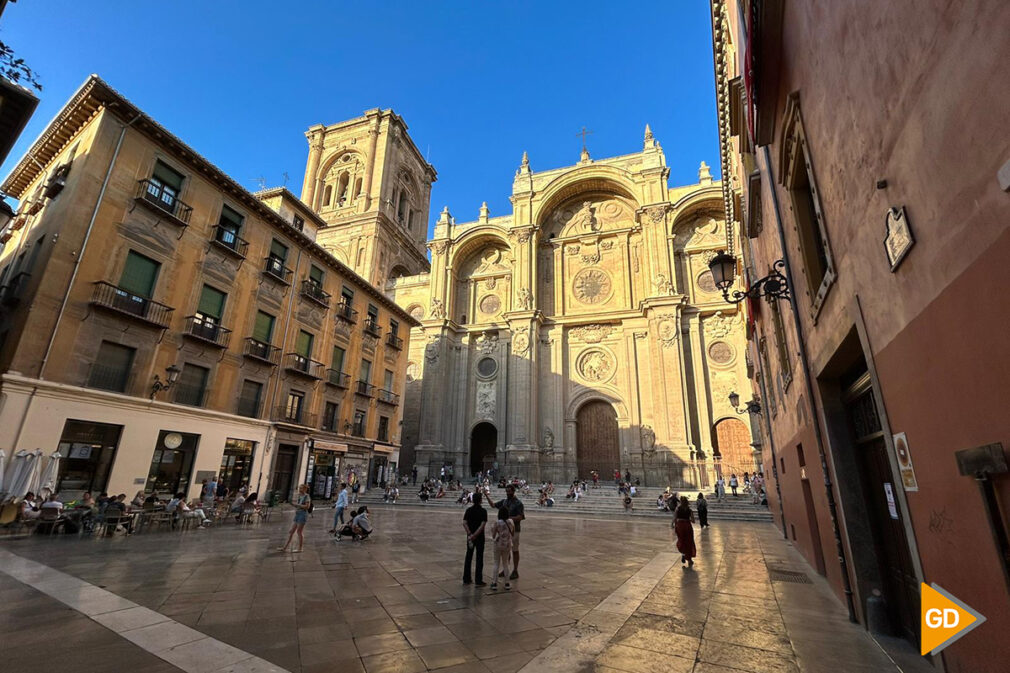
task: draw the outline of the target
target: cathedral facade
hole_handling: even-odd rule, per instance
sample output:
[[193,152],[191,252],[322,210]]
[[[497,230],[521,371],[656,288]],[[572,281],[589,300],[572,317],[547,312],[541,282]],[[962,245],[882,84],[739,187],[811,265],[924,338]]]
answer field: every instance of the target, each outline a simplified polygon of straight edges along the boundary
[[513,181],[510,214],[493,217],[484,204],[474,222],[457,223],[446,207],[440,214],[431,240],[425,241],[430,189],[436,174],[411,143],[402,120],[390,111],[375,110],[356,120],[308,130],[310,151],[302,199],[333,225],[318,231],[318,242],[382,289],[421,323],[411,331],[401,434],[400,471],[416,466],[421,478],[451,464],[459,477],[497,466],[500,474],[563,482],[598,471],[605,479],[626,470],[650,485],[700,486],[709,484],[719,460],[724,472],[754,471],[751,427],[728,402],[729,392],[748,389],[743,308],[723,301],[706,264],[726,243],[721,186],[702,163],[697,184],[671,188],[663,150],[647,127],[641,152],[594,161],[584,148],[577,165],[537,172],[524,154]]

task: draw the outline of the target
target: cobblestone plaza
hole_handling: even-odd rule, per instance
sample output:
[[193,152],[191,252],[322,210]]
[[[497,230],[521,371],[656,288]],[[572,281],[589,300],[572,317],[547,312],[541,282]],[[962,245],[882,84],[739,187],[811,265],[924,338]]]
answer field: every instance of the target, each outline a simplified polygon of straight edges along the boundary
[[[430,670],[504,673],[554,671],[729,673],[736,671],[837,671],[837,656],[845,655],[845,671],[895,671],[900,670],[860,626],[849,623],[842,605],[770,523],[719,522],[697,535],[699,556],[693,570],[682,569],[665,520],[551,516],[531,512],[525,523],[520,576],[509,593],[462,585],[462,512],[405,505],[372,508],[376,533],[367,542],[334,541],[326,534],[332,511],[319,508],[308,524],[304,553],[287,555],[274,551],[286,532],[290,515],[252,526],[222,524],[209,530],[94,539],[61,536],[13,540],[0,551],[0,618],[6,625],[5,670],[35,669],[44,650],[48,673],[105,670],[184,671],[420,672]],[[906,672],[924,663],[899,661]]]

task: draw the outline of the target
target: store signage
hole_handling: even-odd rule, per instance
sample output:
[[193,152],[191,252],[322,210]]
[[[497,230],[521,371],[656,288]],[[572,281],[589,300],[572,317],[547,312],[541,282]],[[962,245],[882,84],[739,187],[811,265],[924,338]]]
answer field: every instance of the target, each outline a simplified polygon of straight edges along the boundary
[[907,440],[904,432],[892,435],[894,449],[896,454],[899,471],[904,490],[907,492],[917,492],[918,488]]
[[903,206],[889,208],[886,216],[884,245],[891,271],[895,272],[915,242],[905,210]]
[[324,440],[314,439],[313,441],[312,448],[316,450],[347,452],[348,448],[347,444]]
[[885,482],[883,485],[890,517],[895,520],[899,519],[892,484]]

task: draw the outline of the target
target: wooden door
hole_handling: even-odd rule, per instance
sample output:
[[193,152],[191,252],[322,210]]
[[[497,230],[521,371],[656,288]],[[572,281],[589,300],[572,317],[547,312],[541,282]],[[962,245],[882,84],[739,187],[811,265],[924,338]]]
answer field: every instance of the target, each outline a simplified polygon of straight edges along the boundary
[[591,470],[596,470],[602,475],[609,475],[620,468],[620,450],[618,428],[616,413],[612,405],[605,401],[589,401],[581,407],[577,414],[577,460],[578,478],[589,478]]

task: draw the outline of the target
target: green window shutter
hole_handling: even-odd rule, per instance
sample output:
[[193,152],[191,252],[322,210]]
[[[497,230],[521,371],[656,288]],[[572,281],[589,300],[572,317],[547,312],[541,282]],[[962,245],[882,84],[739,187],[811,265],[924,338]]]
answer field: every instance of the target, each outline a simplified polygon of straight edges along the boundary
[[310,268],[309,278],[321,286],[323,281],[324,273],[322,269],[314,265],[313,264]]
[[243,222],[243,216],[225,204],[222,208],[220,220],[219,224],[223,227],[237,233],[241,227]]
[[267,344],[271,343],[275,318],[269,314],[259,311],[256,316],[253,334],[253,338],[258,341]]
[[393,387],[393,372],[387,369],[384,373],[384,389],[387,390],[392,391]]
[[300,331],[297,338],[296,347],[296,352],[306,358],[311,358],[312,351],[313,337],[310,333],[304,331]]
[[184,176],[160,161],[158,161],[155,166],[152,177],[162,184],[174,188],[176,192],[180,191],[182,187]]
[[128,292],[148,298],[153,294],[154,287],[160,266],[159,263],[131,250],[128,254],[120,280],[119,286]]
[[370,376],[371,362],[367,360],[362,360],[360,365],[359,380],[369,383]]
[[332,360],[332,369],[339,372],[343,372],[343,367],[345,355],[345,350],[338,346],[334,346]]
[[198,308],[199,313],[221,320],[223,314],[226,294],[217,290],[210,286],[204,284]]
[[272,256],[274,256],[282,260],[287,260],[288,247],[276,239],[273,239],[270,250]]

